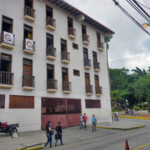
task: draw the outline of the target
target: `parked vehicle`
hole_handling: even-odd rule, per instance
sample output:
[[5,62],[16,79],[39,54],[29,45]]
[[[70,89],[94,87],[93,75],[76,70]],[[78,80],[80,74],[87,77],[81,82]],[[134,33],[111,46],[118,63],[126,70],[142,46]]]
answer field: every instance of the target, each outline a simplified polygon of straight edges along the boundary
[[7,124],[7,122],[3,123],[0,122],[0,133],[8,133],[9,135],[13,135],[13,134],[18,132],[17,127],[19,127],[19,124]]

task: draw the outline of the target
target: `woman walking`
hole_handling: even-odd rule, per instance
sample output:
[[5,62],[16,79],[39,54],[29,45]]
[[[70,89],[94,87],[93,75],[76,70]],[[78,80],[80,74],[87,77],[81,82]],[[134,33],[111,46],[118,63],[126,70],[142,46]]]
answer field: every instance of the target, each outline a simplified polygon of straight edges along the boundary
[[54,132],[51,127],[51,121],[48,121],[46,128],[46,131],[47,141],[44,146],[44,150],[45,150],[45,149],[49,142],[50,144],[50,150],[52,147],[52,136]]
[[56,139],[55,146],[57,146],[57,143],[60,138],[61,144],[62,146],[63,144],[62,138],[63,134],[62,129],[61,122],[58,122],[58,124],[56,128],[57,134],[56,135]]

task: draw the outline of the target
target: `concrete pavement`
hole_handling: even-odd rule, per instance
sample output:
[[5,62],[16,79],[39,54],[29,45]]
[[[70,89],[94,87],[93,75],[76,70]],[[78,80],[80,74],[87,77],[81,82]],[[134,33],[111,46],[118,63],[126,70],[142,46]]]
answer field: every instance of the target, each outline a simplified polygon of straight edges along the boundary
[[[127,136],[129,135],[130,133],[132,138],[134,133],[138,134],[138,132],[142,133],[142,130],[145,132],[144,135],[148,134],[147,130],[143,130],[144,128],[130,131],[114,130],[107,130],[98,128],[96,133],[91,131],[93,130],[89,127],[86,129],[79,129],[79,127],[71,127],[69,128],[63,129],[64,133],[63,142],[64,140],[64,145],[62,146],[59,145],[53,149],[56,150],[100,150],[98,149],[105,150],[120,150],[125,148],[125,139],[128,138],[130,139],[129,141],[129,145],[131,144],[132,148],[133,147],[137,147],[134,142],[130,143],[131,138]],[[28,146],[35,145],[39,143],[45,143],[47,139],[46,138],[45,131],[37,131],[35,132],[30,132],[18,133],[18,138],[12,138],[8,135],[0,134],[0,150],[14,150],[23,148]],[[148,122],[141,123],[143,122],[137,121],[130,121],[130,119],[121,119],[118,121],[113,121],[113,123],[109,125],[107,124],[98,124],[98,126],[108,127],[123,128],[128,128],[135,127],[143,125],[144,125]],[[54,136],[53,138],[53,146],[54,144]],[[132,143],[133,143],[135,144],[133,146]],[[47,150],[49,149],[48,147]]]

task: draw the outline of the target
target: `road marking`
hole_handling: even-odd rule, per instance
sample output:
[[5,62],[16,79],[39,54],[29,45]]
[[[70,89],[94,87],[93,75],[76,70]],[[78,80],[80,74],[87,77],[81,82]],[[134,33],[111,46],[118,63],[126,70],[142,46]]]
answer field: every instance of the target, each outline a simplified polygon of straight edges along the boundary
[[134,149],[135,150],[139,150],[149,145],[150,145],[150,143],[147,143]]
[[127,116],[119,116],[119,118],[124,118],[133,119],[137,119],[150,120],[150,118],[146,117],[139,117]]

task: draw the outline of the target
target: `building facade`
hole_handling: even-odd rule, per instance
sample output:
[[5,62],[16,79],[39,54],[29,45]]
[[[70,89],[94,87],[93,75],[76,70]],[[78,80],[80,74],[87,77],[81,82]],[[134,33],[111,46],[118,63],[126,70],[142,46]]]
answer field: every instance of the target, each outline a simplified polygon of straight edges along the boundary
[[114,32],[64,1],[60,0],[0,0],[0,25],[1,29],[0,46],[0,122],[17,123],[21,124],[20,125],[19,131],[30,131],[44,129],[48,120],[52,120],[52,126],[55,126],[58,121],[61,121],[64,127],[79,125],[79,117],[81,113],[86,113],[89,118],[89,124],[94,113],[97,117],[99,122],[110,122],[112,119],[111,115],[110,92],[108,71],[107,62],[107,53],[104,41],[105,36],[111,36]]

